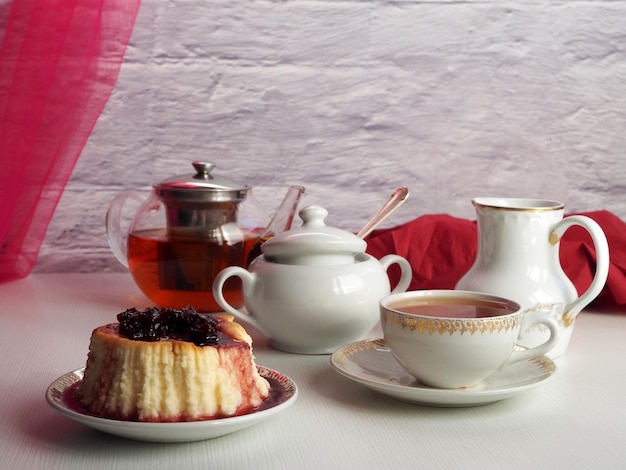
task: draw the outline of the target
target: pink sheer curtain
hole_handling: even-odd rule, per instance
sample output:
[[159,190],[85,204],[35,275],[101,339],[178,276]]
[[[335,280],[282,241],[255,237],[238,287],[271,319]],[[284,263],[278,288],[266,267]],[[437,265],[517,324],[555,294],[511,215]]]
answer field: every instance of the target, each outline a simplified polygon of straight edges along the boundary
[[0,0],[0,28],[4,27],[0,52],[0,282],[26,276],[34,266],[49,223],[67,182],[88,138],[114,87],[140,4],[140,0]]

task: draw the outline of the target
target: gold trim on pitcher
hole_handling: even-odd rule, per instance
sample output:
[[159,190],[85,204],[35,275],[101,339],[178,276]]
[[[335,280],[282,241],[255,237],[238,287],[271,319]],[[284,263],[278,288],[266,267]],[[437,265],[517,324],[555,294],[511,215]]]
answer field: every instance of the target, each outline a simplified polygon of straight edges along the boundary
[[[564,210],[565,206],[561,202],[552,200],[536,199],[512,198],[477,198],[472,200],[472,204],[479,207],[505,211],[530,212],[544,212]],[[508,206],[497,202],[499,200],[512,202],[514,199],[522,204],[515,206]],[[531,206],[532,203],[537,204],[542,203],[546,205],[539,205]],[[528,206],[523,206],[523,202],[528,202]],[[490,200],[493,202],[484,202]]]
[[566,328],[572,326],[575,320],[575,316],[570,315],[570,312],[568,311],[564,313],[562,318],[563,324]]
[[549,237],[549,243],[554,246],[555,245],[557,245],[560,241],[561,237],[554,231],[551,231]]

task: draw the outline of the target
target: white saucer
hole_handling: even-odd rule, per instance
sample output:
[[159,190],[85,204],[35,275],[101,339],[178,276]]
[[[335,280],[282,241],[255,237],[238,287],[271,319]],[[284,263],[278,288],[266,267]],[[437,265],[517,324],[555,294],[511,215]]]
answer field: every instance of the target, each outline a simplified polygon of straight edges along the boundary
[[512,364],[495,373],[475,387],[459,389],[439,389],[423,385],[401,367],[392,355],[383,338],[360,341],[346,345],[332,354],[330,361],[334,370],[346,377],[379,392],[400,400],[416,404],[451,407],[461,407],[487,404],[509,398],[534,388],[548,381],[556,371],[556,366],[549,358],[542,356],[533,359]]
[[290,378],[274,370],[258,366],[259,374],[267,379],[271,386],[270,397],[258,408],[248,414],[232,417],[201,421],[187,422],[170,422],[162,423],[127,421],[108,419],[91,415],[79,408],[72,398],[71,393],[75,388],[76,384],[82,380],[84,369],[80,369],[66,374],[54,381],[48,388],[46,392],[46,398],[49,404],[58,412],[85,425],[104,432],[135,440],[166,443],[189,442],[211,439],[232,433],[253,425],[260,421],[270,417],[285,409],[294,403],[298,393],[296,385]]

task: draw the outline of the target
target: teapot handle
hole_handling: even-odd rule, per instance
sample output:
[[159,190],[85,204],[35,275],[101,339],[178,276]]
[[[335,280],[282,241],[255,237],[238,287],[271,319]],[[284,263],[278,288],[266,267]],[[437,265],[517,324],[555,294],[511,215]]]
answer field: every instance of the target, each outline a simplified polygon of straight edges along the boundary
[[127,245],[129,228],[123,228],[122,225],[124,210],[127,202],[132,199],[140,205],[145,199],[144,195],[137,191],[124,191],[113,198],[109,205],[106,215],[106,231],[108,244],[116,257],[125,267],[128,267],[128,243]]
[[561,238],[567,229],[575,225],[580,226],[586,230],[591,236],[594,246],[596,254],[596,266],[594,278],[586,291],[579,297],[564,308],[563,318],[563,322],[566,327],[570,326],[574,321],[576,317],[582,310],[586,306],[599,295],[603,288],[608,277],[609,265],[609,252],[608,243],[605,235],[599,224],[592,219],[586,216],[573,215],[562,219],[553,229],[550,235],[550,242],[553,246],[559,243]]
[[264,335],[269,337],[264,328],[259,323],[252,313],[248,314],[233,307],[226,300],[223,295],[223,286],[227,279],[231,277],[239,277],[242,282],[242,288],[244,299],[248,298],[251,294],[256,280],[256,275],[239,266],[230,266],[220,271],[217,275],[213,283],[212,291],[216,302],[225,312],[231,314],[237,318],[237,319],[252,325]]
[[386,271],[393,264],[398,264],[401,269],[401,276],[399,282],[391,291],[392,295],[394,293],[405,292],[408,288],[412,279],[412,269],[408,261],[404,258],[395,254],[389,254],[380,259],[380,262]]

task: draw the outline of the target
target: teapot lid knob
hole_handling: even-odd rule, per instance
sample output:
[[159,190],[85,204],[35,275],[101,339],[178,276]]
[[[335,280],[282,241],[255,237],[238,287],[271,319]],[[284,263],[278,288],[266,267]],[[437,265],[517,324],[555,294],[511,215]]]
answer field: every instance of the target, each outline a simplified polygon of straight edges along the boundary
[[211,174],[210,176],[211,171],[215,168],[215,164],[207,162],[202,162],[196,161],[192,163],[192,164],[197,173],[194,175],[193,179],[200,179],[204,180],[211,179]]

